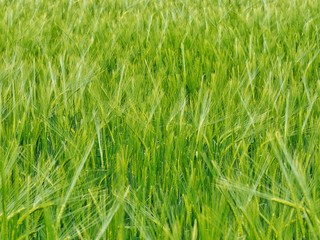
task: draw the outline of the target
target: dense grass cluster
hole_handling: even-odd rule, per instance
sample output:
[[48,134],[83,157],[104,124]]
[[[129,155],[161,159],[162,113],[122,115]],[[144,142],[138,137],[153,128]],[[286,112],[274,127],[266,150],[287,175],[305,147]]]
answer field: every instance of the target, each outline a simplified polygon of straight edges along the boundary
[[279,1],[261,0],[212,1],[206,0],[65,0],[56,1],[36,0],[0,0],[0,195],[0,213],[1,239],[273,239],[315,239],[320,237],[320,102],[320,18],[318,1],[290,0]]

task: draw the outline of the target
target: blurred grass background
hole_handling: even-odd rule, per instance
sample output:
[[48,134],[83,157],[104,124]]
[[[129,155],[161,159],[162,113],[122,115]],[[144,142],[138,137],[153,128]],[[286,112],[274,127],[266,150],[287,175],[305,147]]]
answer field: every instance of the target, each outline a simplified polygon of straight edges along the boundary
[[318,161],[320,140],[319,101],[320,81],[319,1],[268,1],[150,0],[84,1],[1,0],[0,5],[0,164],[1,174],[0,213],[1,239],[315,239],[320,236],[319,207],[320,166]]

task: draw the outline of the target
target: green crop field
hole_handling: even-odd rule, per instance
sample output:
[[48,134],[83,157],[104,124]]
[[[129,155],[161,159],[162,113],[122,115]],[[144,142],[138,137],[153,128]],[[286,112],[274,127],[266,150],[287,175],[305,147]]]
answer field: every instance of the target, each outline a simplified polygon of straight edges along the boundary
[[0,239],[168,239],[172,240],[187,239],[320,239],[320,2],[316,0],[105,0],[0,0]]

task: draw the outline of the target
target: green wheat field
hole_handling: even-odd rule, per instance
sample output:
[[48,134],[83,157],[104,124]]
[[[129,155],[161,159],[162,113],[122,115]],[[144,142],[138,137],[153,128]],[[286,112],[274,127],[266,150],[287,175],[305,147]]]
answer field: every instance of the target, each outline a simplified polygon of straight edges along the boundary
[[174,240],[217,239],[320,239],[320,3],[316,0],[89,0],[0,0],[0,213],[1,239],[164,239]]

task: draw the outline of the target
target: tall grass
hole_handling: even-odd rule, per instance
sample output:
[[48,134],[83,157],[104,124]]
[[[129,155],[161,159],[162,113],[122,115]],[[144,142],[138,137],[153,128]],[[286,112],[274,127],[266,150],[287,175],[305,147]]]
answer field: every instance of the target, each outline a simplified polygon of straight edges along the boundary
[[1,239],[317,239],[320,235],[320,163],[320,106],[319,102],[320,82],[320,26],[319,2],[311,0],[274,1],[140,0],[68,0],[55,1],[33,0],[0,0],[0,189],[0,213]]

